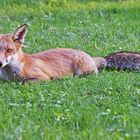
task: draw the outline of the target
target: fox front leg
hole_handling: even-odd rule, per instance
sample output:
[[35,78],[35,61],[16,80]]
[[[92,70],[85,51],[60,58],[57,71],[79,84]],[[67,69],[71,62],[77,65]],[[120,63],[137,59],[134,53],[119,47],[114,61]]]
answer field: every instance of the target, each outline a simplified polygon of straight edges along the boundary
[[26,78],[22,80],[20,80],[21,85],[22,84],[23,85],[27,83],[36,82],[40,81],[36,78]]

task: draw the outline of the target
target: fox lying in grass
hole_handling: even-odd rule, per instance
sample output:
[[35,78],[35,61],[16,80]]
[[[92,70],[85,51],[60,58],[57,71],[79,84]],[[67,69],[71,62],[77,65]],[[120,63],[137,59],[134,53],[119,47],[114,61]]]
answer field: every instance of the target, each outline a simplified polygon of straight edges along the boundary
[[98,73],[98,71],[102,66],[105,67],[113,67],[121,69],[138,70],[139,72],[140,68],[140,55],[139,53],[123,52],[119,52],[115,54],[112,54],[104,58],[102,57],[96,57],[94,58],[90,56],[86,53],[82,51],[79,50],[62,48],[56,49],[52,49],[42,52],[35,54],[27,54],[22,51],[22,46],[27,30],[27,25],[25,24],[16,29],[16,31],[10,34],[0,35],[0,79],[11,80],[15,79],[20,81],[24,83],[29,81],[33,81],[48,80],[57,79],[61,78],[65,76],[79,76],[85,74],[94,73]]

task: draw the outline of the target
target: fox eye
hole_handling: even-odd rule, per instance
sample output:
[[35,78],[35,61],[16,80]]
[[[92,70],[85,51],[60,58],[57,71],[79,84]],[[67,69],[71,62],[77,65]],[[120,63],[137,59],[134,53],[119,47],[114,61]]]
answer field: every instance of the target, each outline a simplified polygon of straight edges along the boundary
[[7,49],[7,53],[10,53],[14,50],[11,49]]

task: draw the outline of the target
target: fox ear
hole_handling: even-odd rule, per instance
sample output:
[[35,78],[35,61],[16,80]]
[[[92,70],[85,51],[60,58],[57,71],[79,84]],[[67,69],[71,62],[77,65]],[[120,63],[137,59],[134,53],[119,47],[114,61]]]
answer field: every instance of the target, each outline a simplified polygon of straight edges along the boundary
[[27,31],[27,26],[29,25],[26,24],[21,25],[18,29],[17,27],[16,31],[12,34],[12,38],[13,40],[18,42],[22,44],[24,41],[24,39],[26,35]]

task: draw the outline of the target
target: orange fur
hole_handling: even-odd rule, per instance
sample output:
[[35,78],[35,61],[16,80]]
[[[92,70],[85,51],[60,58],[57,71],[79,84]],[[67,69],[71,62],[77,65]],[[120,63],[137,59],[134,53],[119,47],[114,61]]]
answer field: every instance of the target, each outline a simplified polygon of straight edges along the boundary
[[[23,80],[26,77],[30,77],[39,79],[40,80],[48,80],[61,78],[65,76],[73,76],[74,74],[79,75],[86,73],[94,72],[97,73],[97,69],[92,58],[87,54],[81,51],[70,49],[65,49],[61,48],[63,49],[54,49],[43,52],[36,54],[30,55],[26,54],[22,55],[24,56],[22,63],[24,63],[24,66],[20,74],[20,76]],[[76,71],[80,71],[80,73],[76,73]]]

